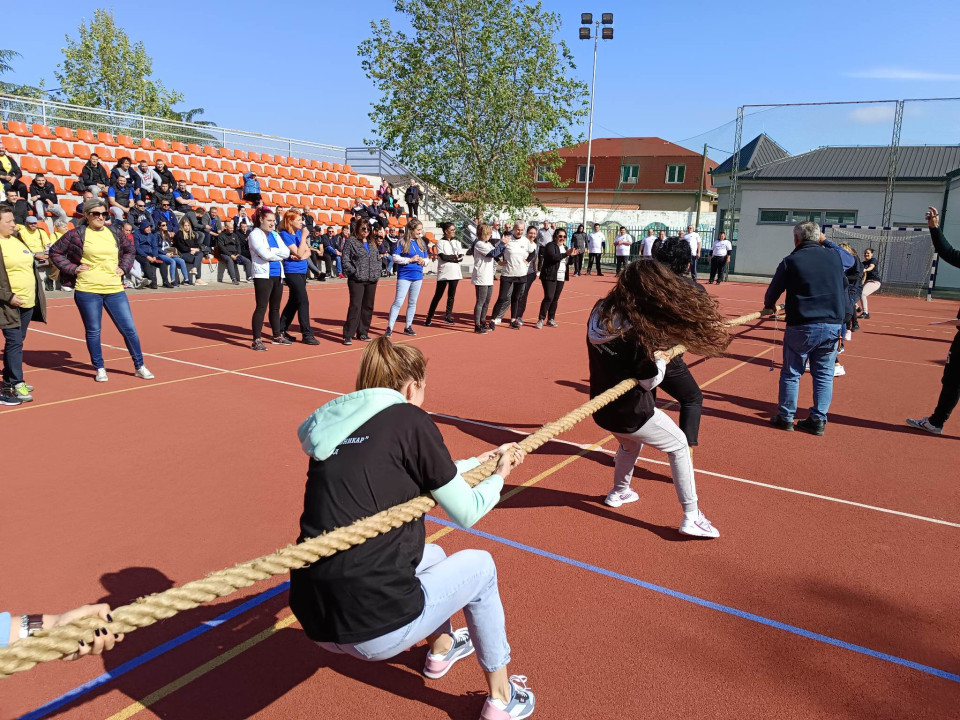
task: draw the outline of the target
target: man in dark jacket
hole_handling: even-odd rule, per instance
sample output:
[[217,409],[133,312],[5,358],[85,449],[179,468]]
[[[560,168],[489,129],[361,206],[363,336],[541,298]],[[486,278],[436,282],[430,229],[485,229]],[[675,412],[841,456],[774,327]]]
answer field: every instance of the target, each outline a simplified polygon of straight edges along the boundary
[[[946,363],[941,381],[942,387],[935,410],[930,416],[919,419],[906,419],[908,424],[936,435],[941,435],[943,427],[960,400],[960,323],[958,322],[956,334],[948,351]],[[939,227],[940,219],[938,211],[934,207],[929,207],[926,217],[930,231],[932,241],[940,262],[945,262],[956,267],[960,267],[960,249],[953,247],[943,235]],[[960,312],[956,317],[960,322]]]
[[[765,307],[772,311],[781,295],[786,291],[786,327],[783,338],[783,359],[780,376],[778,414],[770,421],[776,428],[791,431],[795,428],[816,435],[823,435],[833,391],[834,368],[844,315],[846,291],[841,257],[834,249],[821,244],[822,235],[819,225],[813,222],[803,222],[794,227],[795,250],[780,263],[765,295]],[[813,383],[814,404],[808,417],[794,424],[800,378],[808,361]]]
[[156,274],[159,269],[163,287],[172,288],[168,278],[168,264],[161,259],[161,240],[158,234],[153,231],[153,219],[144,219],[134,233],[134,239],[137,261],[140,265],[146,282],[140,287],[157,289]]
[[56,220],[67,220],[66,212],[59,206],[56,192],[52,184],[47,181],[43,173],[38,173],[31,183],[29,191],[29,201],[35,209],[37,217],[42,221],[45,215],[49,214]]
[[220,262],[218,269],[218,281],[223,282],[223,271],[224,265],[229,274],[234,285],[239,285],[239,273],[237,265],[242,264],[246,274],[246,279],[250,281],[252,274],[252,263],[250,258],[242,256],[242,248],[247,243],[243,233],[235,229],[234,220],[228,218],[224,223],[224,228],[220,233],[217,239],[217,245],[220,254],[219,258]]
[[12,186],[6,193],[6,201],[11,207],[13,211],[15,221],[17,225],[24,225],[26,222],[26,218],[32,214],[32,210],[29,203],[21,196],[19,190]]
[[417,217],[419,210],[419,202],[423,199],[424,195],[423,191],[415,183],[411,178],[409,185],[404,194],[405,201],[408,207],[408,214],[412,217]]
[[80,180],[80,191],[90,189],[98,196],[106,192],[109,186],[109,177],[97,154],[93,153],[81,171]]
[[22,172],[17,162],[13,157],[8,155],[6,149],[0,144],[0,181],[5,192],[7,190],[22,177]]
[[169,230],[176,231],[178,227],[177,219],[174,213],[171,209],[171,202],[168,200],[163,200],[157,204],[152,214],[152,218],[154,222],[155,229],[161,221],[166,222]]

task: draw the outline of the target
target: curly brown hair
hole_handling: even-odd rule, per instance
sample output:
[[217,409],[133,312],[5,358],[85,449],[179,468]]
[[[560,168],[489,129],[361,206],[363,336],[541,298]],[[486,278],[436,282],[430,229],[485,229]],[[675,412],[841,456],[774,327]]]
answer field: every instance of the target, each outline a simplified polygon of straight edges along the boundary
[[609,333],[619,335],[642,346],[652,358],[654,352],[667,350],[680,343],[691,352],[706,357],[717,357],[722,355],[731,341],[722,317],[718,311],[715,299],[653,258],[642,258],[627,265],[619,276],[616,284],[609,294],[597,303],[601,323]]

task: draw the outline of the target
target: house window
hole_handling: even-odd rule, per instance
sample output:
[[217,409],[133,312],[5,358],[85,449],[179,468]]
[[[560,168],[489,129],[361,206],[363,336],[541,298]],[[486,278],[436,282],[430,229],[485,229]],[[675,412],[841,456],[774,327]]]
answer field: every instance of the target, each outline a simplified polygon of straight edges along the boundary
[[549,172],[549,168],[546,166],[537,166],[536,183],[545,183],[550,181],[547,177],[547,173]]
[[[586,183],[587,167],[586,165],[579,165],[577,171],[577,183]],[[595,166],[591,164],[589,174],[589,182],[593,182],[594,178],[595,170]]]
[[762,224],[786,224],[789,222],[790,210],[785,210],[761,209],[759,212],[759,218],[758,222]]
[[639,165],[621,165],[621,171],[620,182],[623,184],[635,184],[638,180]]
[[792,210],[791,224],[798,224],[804,222],[815,222],[820,223],[822,214],[821,211],[805,210]]
[[667,168],[666,182],[669,184],[683,184],[685,177],[685,165],[668,165]]
[[797,209],[790,210],[774,209],[760,209],[758,217],[758,224],[784,224],[793,225],[810,221],[820,224],[856,224],[857,218],[857,211],[840,211]]
[[827,211],[824,216],[824,224],[840,225],[843,224],[851,224],[855,225],[857,222],[857,211]]

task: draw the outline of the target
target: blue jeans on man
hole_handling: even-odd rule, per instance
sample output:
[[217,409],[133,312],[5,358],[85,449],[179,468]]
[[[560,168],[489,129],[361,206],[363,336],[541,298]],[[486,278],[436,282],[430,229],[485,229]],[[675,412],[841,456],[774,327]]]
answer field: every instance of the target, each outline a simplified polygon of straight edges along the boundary
[[779,417],[788,422],[793,421],[796,412],[800,379],[808,361],[813,385],[813,405],[810,409],[810,418],[817,423],[826,423],[828,410],[832,399],[834,370],[842,328],[841,324],[823,323],[812,323],[803,325],[787,326],[783,341],[783,360],[780,374],[778,410]]

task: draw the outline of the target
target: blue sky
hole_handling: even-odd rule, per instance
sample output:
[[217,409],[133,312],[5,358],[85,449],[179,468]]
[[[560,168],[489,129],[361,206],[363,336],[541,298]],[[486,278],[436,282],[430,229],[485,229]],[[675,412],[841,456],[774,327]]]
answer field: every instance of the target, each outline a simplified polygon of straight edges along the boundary
[[[580,11],[615,13],[615,40],[600,43],[594,136],[659,136],[698,150],[709,142],[711,157],[719,161],[733,148],[733,119],[739,104],[923,97],[960,97],[960,60],[956,43],[960,4],[954,0],[931,0],[908,4],[879,0],[808,1],[804,3],[734,2],[653,3],[552,0],[544,4],[564,17],[562,34],[575,54],[580,76],[589,82],[593,43],[577,40]],[[393,3],[386,0],[251,3],[244,0],[172,1],[160,4],[128,2],[113,7],[117,21],[136,40],[142,40],[154,61],[154,75],[185,94],[184,108],[205,107],[207,118],[225,126],[339,145],[356,145],[372,135],[368,116],[372,87],[361,71],[356,49],[374,18],[393,16]],[[743,142],[764,130],[793,153],[828,144],[881,144],[889,141],[892,108],[887,105],[763,111],[747,118]],[[40,15],[29,3],[9,3],[4,10],[6,32],[0,44],[23,54],[6,80],[34,84],[43,76],[51,88],[64,36],[102,5],[47,0]],[[903,143],[960,144],[960,101],[909,105],[904,115]]]

